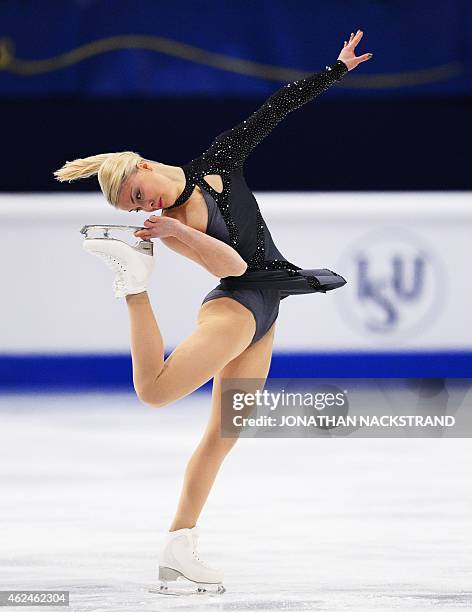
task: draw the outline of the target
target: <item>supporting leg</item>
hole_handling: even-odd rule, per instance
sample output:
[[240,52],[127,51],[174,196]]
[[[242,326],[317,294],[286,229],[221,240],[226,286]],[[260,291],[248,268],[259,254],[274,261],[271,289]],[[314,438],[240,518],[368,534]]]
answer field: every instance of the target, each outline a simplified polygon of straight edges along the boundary
[[227,378],[255,378],[266,379],[270,366],[275,328],[275,322],[270,329],[258,342],[247,348],[215,375],[212,394],[212,409],[209,421],[203,437],[193,454],[186,468],[182,490],[176,514],[170,528],[170,532],[182,528],[191,528],[195,526],[222,463],[224,459],[236,442],[238,438],[224,438],[220,437],[221,425],[221,380]]

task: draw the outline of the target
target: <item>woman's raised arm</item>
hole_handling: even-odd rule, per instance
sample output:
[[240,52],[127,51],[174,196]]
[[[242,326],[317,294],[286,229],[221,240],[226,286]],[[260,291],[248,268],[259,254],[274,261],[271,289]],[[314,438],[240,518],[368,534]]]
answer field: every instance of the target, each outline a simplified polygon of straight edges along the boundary
[[272,130],[286,115],[314,98],[327,89],[360,63],[369,59],[373,56],[369,52],[356,58],[355,49],[363,34],[362,30],[352,34],[350,40],[345,42],[336,62],[324,70],[287,84],[271,95],[258,110],[233,128],[224,132],[217,136],[202,157],[213,166],[232,170],[241,165],[249,154]]

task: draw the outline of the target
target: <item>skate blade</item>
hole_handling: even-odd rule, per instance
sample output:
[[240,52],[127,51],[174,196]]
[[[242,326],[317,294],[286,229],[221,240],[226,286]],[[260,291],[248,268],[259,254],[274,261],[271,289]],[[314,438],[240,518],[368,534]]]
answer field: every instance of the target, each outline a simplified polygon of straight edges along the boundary
[[[157,586],[151,588],[150,592],[166,595],[178,596],[183,595],[188,595],[209,596],[220,595],[226,591],[225,587],[220,583],[212,583],[200,582],[192,580],[177,570],[163,566],[159,566],[159,582]],[[181,583],[177,584],[180,579]]]
[[97,225],[92,224],[88,225],[84,225],[79,232],[86,235],[88,231],[95,230],[101,230],[105,231],[110,230],[115,230],[117,229],[125,231],[131,231],[141,229],[146,229],[141,226],[119,225],[109,224]]
[[[110,232],[132,232],[134,236],[134,231],[138,230],[147,229],[142,226],[118,225],[106,224],[101,225],[85,225],[80,229],[80,233],[84,235],[86,239],[92,237],[88,234],[99,235],[96,237],[110,238]],[[148,239],[139,239],[149,242],[151,241]]]
[[196,586],[192,589],[191,588],[192,581],[188,581],[188,583],[179,587],[175,585],[169,586],[166,584],[157,585],[149,588],[149,592],[152,593],[174,597],[179,596],[185,596],[212,597],[222,595],[226,590],[222,584],[212,584],[192,583]]
[[[154,246],[152,240],[140,238],[134,235],[134,231],[145,228],[138,226],[112,225],[84,225],[79,232],[85,236],[84,243],[90,240],[118,240],[125,243],[139,252],[153,256]],[[136,241],[133,245],[122,239],[122,236],[115,238],[110,235],[111,231],[114,235],[115,231],[129,233],[133,232],[133,237]]]

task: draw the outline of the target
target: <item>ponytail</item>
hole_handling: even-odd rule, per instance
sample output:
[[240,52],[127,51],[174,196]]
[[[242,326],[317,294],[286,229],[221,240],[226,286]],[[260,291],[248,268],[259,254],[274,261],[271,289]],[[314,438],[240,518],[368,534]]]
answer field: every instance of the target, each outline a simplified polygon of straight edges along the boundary
[[116,206],[120,189],[122,185],[137,168],[137,164],[142,158],[139,154],[131,151],[123,151],[125,152],[109,153],[100,154],[84,158],[79,158],[72,161],[67,161],[64,165],[53,173],[56,179],[61,182],[72,181],[97,175],[102,192],[111,205]]
[[67,161],[62,168],[55,171],[54,175],[59,182],[71,181],[96,175],[104,161],[109,158],[110,154],[105,153],[84,158],[79,158],[72,161]]

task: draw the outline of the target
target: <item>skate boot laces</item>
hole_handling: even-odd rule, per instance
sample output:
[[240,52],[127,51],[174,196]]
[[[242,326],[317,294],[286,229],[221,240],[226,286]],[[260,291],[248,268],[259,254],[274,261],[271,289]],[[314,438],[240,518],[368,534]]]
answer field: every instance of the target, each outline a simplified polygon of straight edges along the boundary
[[213,570],[214,568],[202,560],[199,556],[197,550],[198,543],[198,539],[199,535],[193,531],[192,535],[193,543],[193,547],[192,554],[195,560],[208,569]]
[[122,291],[126,288],[126,283],[124,275],[126,271],[123,261],[107,253],[97,252],[96,254],[103,259],[107,266],[110,267],[115,274],[114,287],[115,290]]

